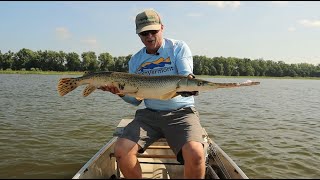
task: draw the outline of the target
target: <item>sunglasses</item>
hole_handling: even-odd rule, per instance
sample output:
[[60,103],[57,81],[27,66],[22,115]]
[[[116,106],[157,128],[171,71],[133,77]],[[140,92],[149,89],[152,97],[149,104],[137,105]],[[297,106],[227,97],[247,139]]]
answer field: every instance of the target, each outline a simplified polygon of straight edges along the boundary
[[150,33],[153,35],[157,34],[159,31],[160,30],[151,30],[147,31],[144,31],[140,33],[139,34],[139,35],[144,36],[146,36]]

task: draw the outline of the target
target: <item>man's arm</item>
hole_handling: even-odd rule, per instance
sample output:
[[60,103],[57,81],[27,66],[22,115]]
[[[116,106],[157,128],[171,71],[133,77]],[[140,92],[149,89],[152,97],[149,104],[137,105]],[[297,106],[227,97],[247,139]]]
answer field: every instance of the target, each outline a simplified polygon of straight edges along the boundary
[[[178,74],[187,76],[190,80],[191,79],[195,78],[195,75],[193,73],[193,57],[190,49],[186,43],[182,41],[180,41],[175,49],[174,56],[175,54],[176,65],[178,70]],[[177,93],[184,97],[192,96],[196,96],[200,93],[197,91],[187,92],[187,91],[185,92],[181,92]]]
[[[182,92],[178,92],[176,93],[184,97],[192,96],[196,96],[199,95],[199,91],[180,91]],[[192,79],[196,77],[192,74],[190,74],[186,77],[188,77],[188,79]]]
[[97,89],[100,89],[104,91],[108,91],[114,94],[116,94],[120,97],[126,102],[131,104],[137,106],[143,101],[141,100],[139,100],[134,97],[127,96],[121,93],[120,92],[118,88],[114,86],[110,86],[107,85],[103,86],[102,86]]

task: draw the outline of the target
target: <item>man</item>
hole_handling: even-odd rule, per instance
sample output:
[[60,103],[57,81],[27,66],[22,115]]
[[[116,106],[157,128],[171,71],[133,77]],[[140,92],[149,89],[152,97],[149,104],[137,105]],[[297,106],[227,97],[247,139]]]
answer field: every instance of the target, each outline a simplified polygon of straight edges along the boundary
[[[142,178],[141,168],[136,156],[138,152],[143,152],[147,147],[160,138],[165,137],[169,145],[176,155],[179,162],[184,163],[184,178],[204,178],[205,172],[205,162],[203,146],[202,129],[200,122],[198,113],[194,106],[194,98],[185,94],[169,100],[161,100],[149,99],[139,100],[133,97],[122,95],[116,86],[104,86],[99,89],[117,94],[125,101],[138,106],[143,100],[147,108],[137,110],[134,119],[125,129],[122,135],[118,139],[115,146],[115,154],[121,171],[126,178]],[[193,79],[193,61],[191,51],[185,42],[171,39],[163,38],[163,33],[164,27],[158,14],[153,10],[147,10],[138,14],[135,21],[136,25],[136,34],[138,34],[145,47],[132,56],[129,62],[129,73],[134,73],[146,75],[173,75],[178,74],[187,76]]]

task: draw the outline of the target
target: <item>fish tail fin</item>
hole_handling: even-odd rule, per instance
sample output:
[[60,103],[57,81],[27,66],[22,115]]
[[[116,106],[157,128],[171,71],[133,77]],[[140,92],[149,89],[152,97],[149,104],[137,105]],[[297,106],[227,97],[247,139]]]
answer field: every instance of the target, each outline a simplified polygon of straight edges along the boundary
[[57,89],[59,93],[60,96],[63,96],[70,92],[79,86],[76,78],[61,78],[58,83]]
[[92,85],[88,85],[88,87],[87,85],[83,92],[83,96],[86,97],[90,94],[97,89],[96,87]]

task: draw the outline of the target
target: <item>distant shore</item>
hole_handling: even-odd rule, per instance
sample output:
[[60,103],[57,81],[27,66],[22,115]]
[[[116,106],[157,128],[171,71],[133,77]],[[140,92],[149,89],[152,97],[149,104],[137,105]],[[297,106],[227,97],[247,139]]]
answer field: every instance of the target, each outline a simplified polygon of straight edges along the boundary
[[76,71],[63,71],[65,72],[57,71],[32,71],[22,70],[18,71],[10,70],[0,70],[0,74],[34,74],[51,75],[80,75],[84,74],[84,72]]
[[[50,75],[82,75],[85,73],[81,71],[62,71],[64,72],[58,71],[32,71],[22,70],[18,71],[10,70],[0,70],[0,74],[31,74]],[[318,77],[278,77],[260,76],[218,76],[200,75],[196,75],[197,78],[238,78],[249,78],[254,79],[252,78],[258,79],[262,78],[263,79],[301,79],[316,80],[320,80],[320,78]]]

